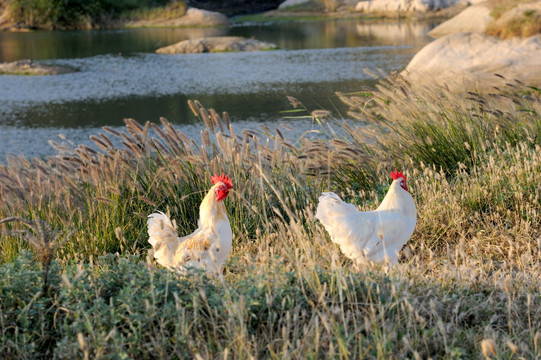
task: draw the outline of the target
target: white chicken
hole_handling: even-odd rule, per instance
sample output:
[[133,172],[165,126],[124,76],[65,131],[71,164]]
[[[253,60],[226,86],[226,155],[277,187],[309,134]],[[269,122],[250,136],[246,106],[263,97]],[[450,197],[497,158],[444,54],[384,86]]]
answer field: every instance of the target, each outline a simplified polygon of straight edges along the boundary
[[228,195],[233,186],[230,178],[223,174],[219,176],[215,175],[211,177],[213,185],[201,203],[199,213],[198,228],[191,234],[184,237],[178,237],[176,223],[172,223],[168,216],[161,212],[154,213],[149,215],[147,223],[149,238],[149,243],[153,246],[155,261],[166,267],[180,270],[190,267],[205,269],[216,274],[221,274],[223,266],[232,247],[232,231],[223,201]]
[[329,234],[333,242],[338,243],[345,256],[355,261],[357,265],[364,265],[371,262],[389,264],[394,264],[398,262],[398,255],[402,247],[407,243],[415,228],[417,216],[415,203],[406,185],[406,177],[400,172],[391,172],[391,176],[394,180],[380,206],[374,211],[364,212],[358,211],[354,205],[343,202],[340,197],[331,192],[324,193],[320,196],[316,214],[316,218],[322,223]]

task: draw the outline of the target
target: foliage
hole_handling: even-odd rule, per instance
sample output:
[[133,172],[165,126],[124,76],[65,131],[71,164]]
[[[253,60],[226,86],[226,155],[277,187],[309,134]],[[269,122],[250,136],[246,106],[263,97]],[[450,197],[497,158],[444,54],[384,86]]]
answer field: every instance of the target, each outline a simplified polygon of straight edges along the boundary
[[452,174],[463,165],[469,169],[476,163],[475,154],[488,154],[495,148],[505,148],[508,144],[514,146],[525,140],[537,145],[541,144],[541,101],[538,93],[532,91],[522,83],[509,81],[509,89],[495,89],[491,94],[467,93],[456,93],[435,85],[410,84],[407,78],[395,74],[379,83],[376,89],[364,91],[361,96],[340,96],[350,107],[349,115],[369,122],[370,126],[360,127],[350,130],[350,134],[356,143],[369,145],[382,158],[400,159],[400,163],[410,159],[417,165],[432,165],[448,174]]
[[[0,168],[5,190],[0,196],[5,205],[0,210],[0,216],[16,215],[29,219],[38,217],[59,228],[69,228],[77,232],[60,250],[61,256],[71,259],[84,259],[113,252],[140,254],[141,249],[146,247],[146,216],[154,210],[170,211],[181,232],[188,233],[194,230],[197,220],[197,208],[209,187],[211,174],[225,172],[233,179],[234,190],[226,201],[236,243],[246,242],[258,232],[271,232],[278,226],[275,217],[280,221],[301,221],[307,214],[290,211],[315,202],[321,190],[332,182],[332,178],[321,178],[313,176],[314,171],[324,171],[327,161],[326,149],[315,149],[309,141],[297,149],[286,139],[276,133],[272,145],[266,141],[262,142],[256,134],[246,131],[238,137],[213,110],[208,111],[199,105],[196,111],[206,124],[207,130],[202,133],[202,147],[198,146],[164,119],[161,127],[148,123],[143,127],[131,119],[126,120],[127,132],[120,133],[106,127],[106,133],[91,137],[100,150],[82,146],[73,149],[53,142],[61,154],[43,161],[35,158],[32,162],[17,157],[9,158],[9,165]],[[2,257],[7,260],[17,252],[20,243],[11,241],[2,248]],[[338,167],[341,162],[353,162],[344,154],[333,155],[332,167]],[[306,153],[311,153],[312,160],[306,161]],[[117,148],[112,142],[121,143],[123,148]],[[335,152],[334,145],[329,145],[329,151]]]
[[[495,19],[487,26],[486,33],[489,35],[497,36],[504,40],[513,37],[529,37],[541,33],[541,13],[536,7],[535,0],[491,0],[486,4],[492,9],[491,16]],[[515,9],[520,5],[524,10],[520,12]],[[532,3],[532,7],[528,9],[528,3]]]
[[[445,277],[415,267],[413,262],[388,275],[381,271],[352,273],[339,263],[324,269],[318,268],[312,260],[293,260],[295,249],[288,249],[286,258],[305,265],[295,269],[284,268],[280,259],[269,259],[270,268],[265,271],[253,268],[243,269],[238,258],[231,262],[237,268],[221,281],[196,272],[181,275],[140,262],[135,259],[109,255],[88,264],[63,266],[63,275],[54,277],[55,297],[48,300],[34,295],[39,292],[39,277],[27,253],[0,267],[2,279],[0,309],[4,317],[0,325],[0,351],[8,358],[149,358],[245,358],[329,357],[382,358],[474,357],[481,352],[479,342],[484,337],[495,340],[499,356],[508,357],[516,353],[528,358],[539,356],[539,325],[541,321],[541,297],[538,292],[539,277],[501,278],[507,272],[484,266],[477,268],[477,273],[468,275],[449,264],[442,267]],[[456,259],[458,266],[470,266],[471,259]],[[533,265],[536,272],[540,265],[533,262],[523,265]],[[515,270],[516,277],[526,274]]]
[[105,25],[121,17],[137,18],[138,16],[151,17],[158,13],[155,8],[164,7],[174,10],[174,15],[185,14],[185,1],[153,0],[123,0],[117,1],[105,0],[10,0],[6,6],[13,21],[27,27],[51,29],[78,28],[93,28]]
[[488,4],[492,9],[491,16],[496,19],[500,18],[504,13],[522,4],[532,3],[537,0],[489,0]]
[[541,12],[534,10],[525,10],[518,16],[516,16],[509,20],[504,22],[492,22],[487,28],[486,33],[489,35],[497,36],[503,39],[519,36],[524,38],[539,34],[541,33]]

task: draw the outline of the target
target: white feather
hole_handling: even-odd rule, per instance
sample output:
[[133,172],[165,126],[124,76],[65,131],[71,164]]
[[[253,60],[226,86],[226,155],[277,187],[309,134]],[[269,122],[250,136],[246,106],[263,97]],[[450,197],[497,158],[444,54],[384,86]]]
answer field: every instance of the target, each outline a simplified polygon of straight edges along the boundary
[[343,202],[340,197],[331,192],[323,193],[320,197],[315,217],[322,223],[329,234],[333,242],[338,243],[344,255],[359,264],[364,264],[369,262],[384,263],[396,263],[401,249],[407,242],[411,236],[416,224],[416,209],[414,201],[410,194],[400,186],[400,179],[394,181],[380,206],[375,211],[363,212],[356,209],[354,205]]

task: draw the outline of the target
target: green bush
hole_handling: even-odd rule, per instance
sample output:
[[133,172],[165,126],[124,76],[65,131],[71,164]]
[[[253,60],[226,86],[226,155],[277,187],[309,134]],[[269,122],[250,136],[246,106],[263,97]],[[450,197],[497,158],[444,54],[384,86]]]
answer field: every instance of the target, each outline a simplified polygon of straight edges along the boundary
[[[502,344],[498,350],[500,357],[509,358],[517,350],[528,359],[541,355],[538,347],[541,297],[537,291],[538,277],[522,278],[520,286],[507,283],[507,295],[494,281],[502,274],[493,274],[457,283],[451,266],[445,276],[432,278],[414,266],[388,275],[381,271],[352,273],[337,265],[333,269],[313,267],[285,270],[279,260],[263,272],[254,268],[241,268],[235,259],[231,265],[238,268],[223,279],[213,279],[200,272],[189,272],[182,275],[141,262],[137,258],[108,255],[86,264],[64,265],[61,277],[56,263],[53,281],[54,292],[47,297],[40,296],[40,274],[28,253],[22,253],[15,261],[0,266],[0,353],[4,359],[107,359],[286,358],[296,354],[295,358],[419,358],[476,358],[480,352],[479,342],[484,334]],[[507,348],[506,343],[516,344],[517,349]]]
[[[111,22],[132,13],[144,11],[158,7],[176,7],[181,4],[181,14],[185,9],[185,5],[184,1],[158,0],[120,0],[116,1],[110,0],[9,0],[8,5],[9,12],[14,21],[24,26],[49,29],[78,28],[92,28],[106,25]],[[177,9],[175,13],[180,13]]]

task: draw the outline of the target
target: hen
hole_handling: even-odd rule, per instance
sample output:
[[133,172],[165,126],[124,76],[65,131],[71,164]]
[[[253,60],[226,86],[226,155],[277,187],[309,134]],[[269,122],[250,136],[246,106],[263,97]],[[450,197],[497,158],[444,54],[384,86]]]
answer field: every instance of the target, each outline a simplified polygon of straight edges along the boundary
[[155,260],[164,267],[180,269],[188,267],[202,268],[217,274],[222,273],[222,268],[232,247],[232,231],[223,200],[227,197],[233,186],[230,178],[223,174],[219,176],[215,175],[211,177],[213,185],[201,203],[199,213],[198,228],[191,234],[184,237],[178,237],[176,223],[171,221],[168,216],[161,212],[154,213],[149,215],[147,223],[149,238],[149,243],[153,246]]
[[331,192],[324,193],[320,196],[316,214],[316,218],[322,223],[329,234],[333,242],[338,243],[345,256],[355,261],[359,266],[372,262],[393,264],[398,262],[398,253],[407,242],[413,233],[417,219],[415,202],[409,192],[406,183],[406,177],[400,172],[391,172],[391,176],[394,180],[380,206],[374,211],[364,212],[358,211],[354,205],[343,202],[340,197]]

